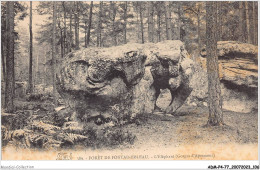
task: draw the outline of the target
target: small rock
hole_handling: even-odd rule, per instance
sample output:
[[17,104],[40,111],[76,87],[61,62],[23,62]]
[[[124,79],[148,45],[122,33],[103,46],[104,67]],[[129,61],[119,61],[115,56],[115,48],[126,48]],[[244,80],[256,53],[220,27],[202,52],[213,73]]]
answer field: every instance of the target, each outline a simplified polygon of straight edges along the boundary
[[65,106],[58,106],[60,107],[56,107],[55,110],[57,112],[65,108]]

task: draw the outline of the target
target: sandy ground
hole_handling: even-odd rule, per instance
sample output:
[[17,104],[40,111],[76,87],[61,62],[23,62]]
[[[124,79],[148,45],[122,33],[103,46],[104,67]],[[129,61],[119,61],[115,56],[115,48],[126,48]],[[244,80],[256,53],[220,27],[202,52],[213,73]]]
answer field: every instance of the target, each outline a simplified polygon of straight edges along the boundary
[[[130,125],[126,128],[128,129],[136,135],[138,139],[135,144],[135,147],[142,147],[142,145],[146,145],[149,143],[150,147],[154,147],[171,146],[171,145],[178,146],[188,144],[204,144],[208,143],[213,144],[226,144],[230,143],[247,144],[258,143],[258,116],[257,111],[250,113],[245,113],[233,112],[225,110],[223,111],[224,119],[225,126],[221,127],[210,127],[204,126],[207,124],[208,116],[208,107],[197,107],[193,106],[183,105],[177,112],[175,115],[165,115],[161,112],[157,112],[153,114],[147,115],[147,121],[142,124],[138,126],[134,125]],[[165,93],[160,96],[160,97],[157,103],[160,107],[164,109],[168,104],[170,102],[170,98],[169,94]]]
[[[165,115],[161,112],[144,115],[140,118],[140,123],[130,124],[122,127],[137,136],[134,144],[122,145],[115,149],[110,148],[91,150],[92,149],[67,151],[64,153],[73,153],[72,159],[79,160],[77,159],[90,160],[93,155],[105,155],[109,156],[114,155],[132,155],[134,154],[149,155],[146,157],[137,159],[158,159],[162,160],[173,159],[185,159],[189,160],[194,159],[224,159],[241,160],[245,159],[254,160],[258,159],[258,116],[257,111],[253,113],[243,113],[224,111],[224,121],[226,125],[221,127],[209,127],[205,126],[208,118],[208,107],[198,107],[183,105],[175,115]],[[9,154],[15,151],[7,148],[3,152],[3,159],[58,159],[58,155],[61,151],[42,152],[32,151],[26,151],[14,154]],[[169,94],[163,94],[157,104],[164,109],[166,107],[170,100]],[[135,159],[131,157],[124,158],[118,157],[110,158],[111,159]],[[201,157],[191,156],[196,155],[208,155],[208,157]]]
[[177,146],[185,144],[192,144],[213,143],[217,144],[238,143],[242,144],[247,143],[258,143],[258,128],[257,113],[253,113],[247,114],[224,111],[224,118],[226,126],[221,127],[209,127],[205,126],[207,122],[208,116],[208,107],[200,107],[194,108],[187,106],[183,106],[175,116],[163,115],[158,113],[147,115],[148,120],[143,124],[138,126],[136,125],[128,125],[127,129],[132,132],[137,136],[137,140],[134,147],[141,147],[148,144],[152,147],[159,147],[164,146],[173,145]]

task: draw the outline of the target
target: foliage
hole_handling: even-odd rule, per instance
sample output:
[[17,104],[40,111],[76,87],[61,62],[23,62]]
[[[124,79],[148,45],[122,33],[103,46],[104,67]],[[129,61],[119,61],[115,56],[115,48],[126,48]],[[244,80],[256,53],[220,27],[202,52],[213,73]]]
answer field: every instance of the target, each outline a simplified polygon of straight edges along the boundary
[[135,136],[129,132],[123,130],[117,126],[113,127],[109,126],[100,126],[94,125],[90,123],[83,126],[77,122],[73,121],[69,118],[71,115],[71,110],[67,108],[55,111],[48,111],[41,108],[31,108],[34,110],[19,110],[14,114],[2,113],[2,136],[3,146],[10,146],[22,148],[31,148],[47,150],[53,149],[66,148],[73,148],[79,146],[83,146],[87,148],[105,148],[103,147],[112,148],[117,147],[123,144],[132,144],[135,140]]
[[89,126],[85,126],[84,129],[84,133],[82,133],[89,136],[89,138],[83,142],[84,146],[89,147],[97,148],[101,148],[105,147],[112,148],[118,147],[119,145],[126,144],[133,144],[136,138],[133,134],[127,131],[123,130],[119,127],[114,127],[110,128],[100,129],[93,127]]

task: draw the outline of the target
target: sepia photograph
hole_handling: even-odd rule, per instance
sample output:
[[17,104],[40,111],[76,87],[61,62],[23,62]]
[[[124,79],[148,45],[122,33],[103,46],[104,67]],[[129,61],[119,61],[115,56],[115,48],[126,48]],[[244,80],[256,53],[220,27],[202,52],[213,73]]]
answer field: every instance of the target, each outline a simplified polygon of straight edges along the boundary
[[[1,160],[73,160],[77,161],[128,160],[142,161],[147,160],[173,161],[184,160],[258,160],[258,11],[258,1],[1,1]],[[236,165],[222,168],[215,164],[208,164],[208,169],[241,169]],[[260,169],[258,164],[248,165],[242,169]],[[25,169],[30,169],[30,167],[19,167]]]

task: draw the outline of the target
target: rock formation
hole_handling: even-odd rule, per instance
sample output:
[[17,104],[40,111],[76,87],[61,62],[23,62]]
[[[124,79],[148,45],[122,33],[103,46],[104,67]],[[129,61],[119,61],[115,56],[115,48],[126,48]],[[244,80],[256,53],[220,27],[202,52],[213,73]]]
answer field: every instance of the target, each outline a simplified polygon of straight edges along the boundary
[[[217,46],[218,52],[219,66],[219,70],[220,80],[222,84],[223,106],[224,109],[230,110],[238,112],[250,112],[254,109],[257,109],[258,83],[258,50],[257,46],[250,44],[243,43],[231,41],[220,41]],[[202,64],[206,69],[206,53],[205,49],[201,51],[201,56],[205,58],[202,60]]]
[[93,120],[96,124],[101,124],[105,122],[110,122],[117,123],[132,120],[137,115],[143,113],[152,113],[156,107],[156,101],[160,93],[160,89],[170,88],[172,96],[172,101],[165,111],[168,113],[174,113],[184,102],[191,92],[190,80],[192,76],[193,62],[186,56],[188,55],[181,41],[165,41],[155,44],[128,44],[121,46],[106,48],[89,48],[73,52],[68,54],[62,64],[57,75],[57,89],[61,96],[65,99],[67,104],[75,110],[77,119],[84,122],[89,122]]

